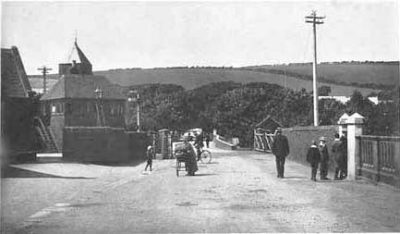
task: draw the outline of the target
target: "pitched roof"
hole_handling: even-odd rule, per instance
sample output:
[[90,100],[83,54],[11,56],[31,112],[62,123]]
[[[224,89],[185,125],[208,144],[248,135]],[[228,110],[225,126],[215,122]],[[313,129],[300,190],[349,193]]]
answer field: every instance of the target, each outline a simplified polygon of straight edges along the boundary
[[273,131],[278,127],[282,127],[282,124],[277,121],[274,119],[269,115],[267,117],[262,120],[262,121],[255,125],[255,128],[259,128],[262,127],[267,129],[270,128],[274,128],[272,129],[268,129]]
[[1,87],[2,95],[10,97],[28,97],[31,90],[31,87],[23,65],[19,52],[17,47],[13,46],[11,49],[7,49],[1,48]]
[[82,64],[87,64],[91,65],[90,61],[88,59],[78,45],[76,41],[75,42],[74,44],[77,50],[78,55],[80,60]]
[[123,88],[117,85],[113,84],[109,81],[103,76],[85,75],[74,75],[63,75],[57,83],[53,86],[49,92],[42,96],[41,100],[48,100],[64,98],[88,98],[92,99],[96,98],[94,91],[99,87],[103,92],[103,99],[128,99],[123,94]]

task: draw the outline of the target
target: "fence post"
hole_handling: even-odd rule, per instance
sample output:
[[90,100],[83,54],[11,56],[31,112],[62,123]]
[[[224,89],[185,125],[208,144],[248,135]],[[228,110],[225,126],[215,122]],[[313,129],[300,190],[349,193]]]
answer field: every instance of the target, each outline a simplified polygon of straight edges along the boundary
[[374,180],[378,182],[380,181],[380,172],[381,164],[380,159],[381,161],[380,154],[381,156],[380,141],[378,137],[374,142],[373,145],[374,148],[375,146],[375,150],[373,152],[373,160],[374,169],[376,173],[374,176]]
[[357,144],[356,137],[362,135],[362,129],[364,121],[364,117],[357,113],[355,113],[345,120],[345,125],[347,125],[347,132],[348,154],[348,159],[347,166],[348,164],[347,177],[350,180],[356,180],[357,155],[359,152],[359,145]]

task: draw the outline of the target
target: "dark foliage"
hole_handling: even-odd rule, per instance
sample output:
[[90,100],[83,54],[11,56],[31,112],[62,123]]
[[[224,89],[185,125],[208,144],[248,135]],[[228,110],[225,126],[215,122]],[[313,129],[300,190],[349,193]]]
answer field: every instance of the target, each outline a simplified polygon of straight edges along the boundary
[[[164,128],[176,130],[184,130],[192,128],[201,128],[208,132],[215,128],[222,135],[226,137],[239,137],[242,146],[251,146],[253,142],[253,129],[256,124],[269,115],[278,121],[285,127],[312,125],[313,120],[312,93],[305,90],[298,91],[290,90],[274,84],[264,83],[256,83],[240,84],[232,82],[220,82],[203,86],[186,92],[180,85],[146,85],[138,87],[132,87],[139,90],[141,94],[141,118],[143,129],[148,130],[156,130]],[[365,134],[388,135],[398,134],[399,124],[398,89],[378,94],[388,100],[377,105],[372,103],[358,91],[354,92],[349,102],[344,105],[338,101],[327,99],[319,100],[320,125],[334,125],[342,114],[346,112],[350,114],[357,112],[364,116],[366,120]],[[128,113],[131,117],[131,124],[135,125],[135,110],[133,106]]]

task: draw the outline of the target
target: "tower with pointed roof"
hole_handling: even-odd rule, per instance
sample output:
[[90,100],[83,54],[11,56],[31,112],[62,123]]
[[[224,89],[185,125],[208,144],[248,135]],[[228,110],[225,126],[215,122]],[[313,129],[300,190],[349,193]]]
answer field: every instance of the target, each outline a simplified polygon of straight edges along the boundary
[[62,75],[76,74],[87,75],[91,75],[93,74],[92,69],[92,65],[89,60],[83,52],[78,45],[77,40],[76,38],[75,40],[73,50],[72,52],[76,51],[77,54],[80,61],[79,63],[75,60],[69,63],[65,63],[59,64],[59,74]]
[[[66,127],[92,127],[99,126],[99,113],[101,113],[102,125],[117,128],[123,128],[125,124],[124,118],[126,98],[123,94],[123,88],[110,82],[106,77],[102,76],[93,75],[92,69],[92,65],[75,40],[74,46],[80,61],[76,62],[59,64],[59,71],[60,79],[41,99],[41,111],[44,121],[54,134],[59,148],[62,149],[63,143],[63,129]],[[101,92],[100,97],[97,92]]]

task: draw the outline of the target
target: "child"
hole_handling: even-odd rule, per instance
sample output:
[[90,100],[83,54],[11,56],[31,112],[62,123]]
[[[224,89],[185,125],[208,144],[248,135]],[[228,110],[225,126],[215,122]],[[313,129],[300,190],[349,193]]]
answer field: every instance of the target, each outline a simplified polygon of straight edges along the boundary
[[315,141],[313,139],[312,144],[308,150],[307,155],[307,163],[308,161],[311,165],[311,180],[316,181],[316,176],[318,168],[318,165],[320,161],[320,152]]
[[153,152],[153,148],[150,144],[147,148],[146,157],[147,155],[147,164],[145,168],[145,171],[147,171],[147,168],[150,167],[150,171],[152,171],[152,164],[153,154],[154,150]]

